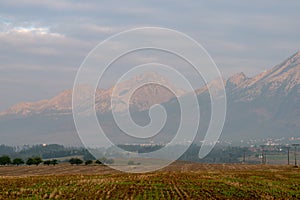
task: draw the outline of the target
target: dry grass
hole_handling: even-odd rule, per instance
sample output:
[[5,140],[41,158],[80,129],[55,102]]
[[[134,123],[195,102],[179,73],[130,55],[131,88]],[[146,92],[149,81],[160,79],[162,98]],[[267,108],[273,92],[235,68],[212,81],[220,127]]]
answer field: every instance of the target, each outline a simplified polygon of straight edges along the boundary
[[284,166],[236,165],[219,165],[183,163],[175,163],[167,168],[157,172],[142,174],[131,174],[121,173],[104,166],[73,166],[65,164],[56,166],[42,166],[0,167],[0,199],[41,199],[45,198],[56,199],[300,199],[300,169]]

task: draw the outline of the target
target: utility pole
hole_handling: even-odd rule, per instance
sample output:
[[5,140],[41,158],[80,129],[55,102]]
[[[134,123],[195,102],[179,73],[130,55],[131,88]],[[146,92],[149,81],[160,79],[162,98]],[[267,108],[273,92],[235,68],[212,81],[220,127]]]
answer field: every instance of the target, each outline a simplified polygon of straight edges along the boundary
[[294,145],[294,153],[295,163],[295,167],[297,167],[297,146],[299,146],[300,144],[292,144],[293,147]]
[[262,149],[262,164],[266,164],[266,159],[265,146],[267,145],[260,145]]
[[288,158],[287,156],[288,160],[288,165],[290,165],[290,148],[292,147],[288,146],[286,147],[288,152]]
[[244,147],[243,152],[243,164],[245,164],[246,153],[246,149]]

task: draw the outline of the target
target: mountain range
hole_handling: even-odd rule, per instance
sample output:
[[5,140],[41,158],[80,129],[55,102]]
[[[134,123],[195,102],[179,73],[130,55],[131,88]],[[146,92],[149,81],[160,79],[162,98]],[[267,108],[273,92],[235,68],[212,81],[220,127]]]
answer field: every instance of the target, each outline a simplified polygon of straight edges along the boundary
[[[171,84],[172,83],[153,71],[148,73],[136,76],[119,84],[114,93],[113,94],[114,86],[107,89],[97,89],[95,95],[95,100],[96,110],[101,113],[105,113],[111,110],[111,100],[114,101],[115,111],[121,112],[125,110],[126,100],[128,97],[128,92],[131,87],[132,86],[142,81],[140,80],[146,81],[157,80],[162,84],[169,87],[174,90],[179,94],[183,95],[185,91],[177,88]],[[23,117],[37,115],[57,114],[64,115],[72,114],[72,93],[73,89],[68,89],[63,91],[53,98],[36,102],[22,102],[11,107],[7,110],[0,113],[0,116]],[[156,84],[148,84],[141,87],[136,90],[130,99],[129,103],[131,108],[137,111],[141,111],[148,110],[151,105],[164,103],[174,97],[173,93],[167,89]]]
[[[300,137],[300,62],[300,51],[293,55],[278,65],[251,78],[240,72],[224,80],[226,90],[227,102],[227,115],[221,139],[233,141],[237,141],[264,138],[279,138]],[[72,90],[70,89],[62,92],[53,98],[36,102],[20,103],[1,113],[0,112],[1,143],[15,144],[38,143],[60,143],[72,145],[80,144],[75,128],[72,116]],[[149,84],[138,89],[133,95],[130,100],[130,108],[133,112],[133,117],[138,123],[142,124],[146,123],[142,116],[146,116],[150,107],[155,104],[160,104],[164,106],[171,116],[166,125],[162,131],[170,136],[166,141],[172,137],[167,133],[174,132],[179,119],[180,111],[175,107],[179,105],[174,97],[173,93],[164,87],[154,84]],[[146,75],[141,75],[121,83],[120,84],[117,92],[112,95],[113,87],[106,89],[97,89],[95,96],[95,104],[98,115],[102,117],[102,122],[108,131],[113,132],[117,135],[118,130],[111,122],[110,114],[111,108],[111,98],[115,103],[116,107],[114,109],[121,112],[125,109],[124,102],[127,97],[127,93],[131,86],[141,80],[149,79],[154,80],[158,79],[166,85],[184,96],[188,93],[183,90],[178,90],[167,80],[155,73],[150,73]],[[196,92],[201,110],[202,122],[200,122],[199,139],[203,138],[202,132],[205,132],[209,120],[210,100],[208,90],[208,85],[196,90]],[[161,141],[163,136],[151,139],[151,141]],[[213,82],[209,84],[219,84]]]

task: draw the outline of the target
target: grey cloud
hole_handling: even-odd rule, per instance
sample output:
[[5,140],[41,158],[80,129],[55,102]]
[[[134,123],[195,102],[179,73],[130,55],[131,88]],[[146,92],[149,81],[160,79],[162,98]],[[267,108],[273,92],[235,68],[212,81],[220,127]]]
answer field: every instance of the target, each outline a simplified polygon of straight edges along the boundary
[[[215,0],[209,1],[191,1],[183,2],[178,0],[157,1],[74,1],[31,0],[25,1],[18,0],[14,1],[4,0],[0,2],[0,57],[1,61],[0,68],[2,86],[5,90],[0,90],[0,95],[5,96],[1,103],[0,108],[11,104],[10,100],[15,97],[14,92],[26,90],[32,86],[25,81],[37,83],[42,80],[43,82],[35,87],[37,91],[46,90],[53,94],[63,87],[71,86],[74,79],[75,73],[83,59],[94,46],[111,35],[130,28],[146,26],[159,26],[176,29],[190,35],[203,45],[215,60],[222,72],[226,75],[242,71],[252,75],[276,64],[286,57],[299,50],[299,40],[300,28],[299,15],[300,2],[291,0],[241,1],[236,0],[220,1]],[[23,84],[11,86],[9,80],[24,80]],[[19,94],[16,101],[24,101]],[[26,28],[35,30],[25,32]],[[54,88],[53,79],[57,82]],[[10,88],[14,88],[13,92],[9,92]]]

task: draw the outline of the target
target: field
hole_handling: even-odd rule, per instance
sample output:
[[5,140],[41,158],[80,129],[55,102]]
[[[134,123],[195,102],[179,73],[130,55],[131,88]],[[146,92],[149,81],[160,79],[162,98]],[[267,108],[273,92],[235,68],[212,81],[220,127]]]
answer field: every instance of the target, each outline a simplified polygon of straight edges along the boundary
[[72,166],[68,164],[62,164],[55,166],[38,166],[0,167],[0,199],[111,199],[300,199],[300,170],[291,166],[277,165],[250,165],[232,164],[228,165],[216,164],[199,164],[178,162],[165,169],[156,172],[143,174],[128,174],[115,171],[105,166]]

